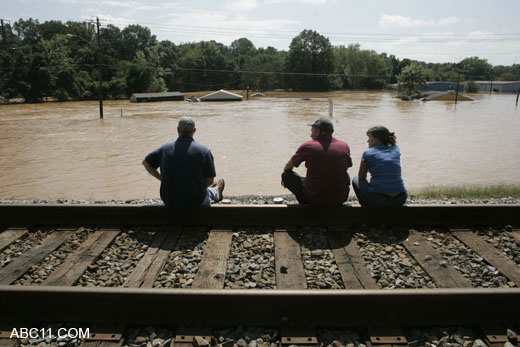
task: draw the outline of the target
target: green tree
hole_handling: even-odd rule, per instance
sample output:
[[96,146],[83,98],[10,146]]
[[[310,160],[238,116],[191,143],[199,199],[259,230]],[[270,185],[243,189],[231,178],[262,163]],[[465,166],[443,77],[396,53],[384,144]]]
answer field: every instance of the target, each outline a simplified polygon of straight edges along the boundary
[[14,29],[21,41],[26,44],[35,44],[39,41],[41,37],[41,33],[39,29],[40,22],[31,18],[30,18],[26,20],[21,19],[15,22],[13,26]]
[[[330,87],[328,75],[334,72],[334,59],[333,50],[331,45],[329,39],[315,31],[309,30],[303,30],[299,35],[292,39],[289,50],[286,62],[286,71],[290,73],[311,74],[307,76],[295,75],[288,76],[287,85],[294,90],[309,90],[322,91],[329,90]],[[314,75],[321,74],[321,76]]]
[[251,71],[242,75],[242,83],[247,86],[252,90],[259,90],[263,91],[270,90],[283,87],[283,76],[285,57],[284,52],[280,52],[271,46],[266,49],[262,48],[258,49],[256,55],[250,58],[244,67],[244,70]]
[[477,57],[470,57],[472,58],[467,58],[461,61],[458,65],[462,70],[466,71],[466,78],[473,80],[487,80],[492,79],[493,72],[492,65],[488,63],[486,59],[482,59]]
[[[256,53],[256,49],[253,43],[249,39],[245,38],[241,38],[232,42],[230,46],[230,51],[233,60],[236,66],[240,70],[246,70],[251,71],[257,69],[252,62],[254,58]],[[237,88],[244,89],[248,87],[252,88],[257,88],[257,81],[254,74],[249,73],[241,73],[239,76],[239,80],[236,84]]]
[[138,92],[161,92],[165,91],[165,86],[164,82],[160,76],[158,67],[154,63],[150,61],[142,51],[138,51],[135,57],[129,67],[126,77],[127,95]]
[[232,42],[230,46],[231,53],[237,64],[238,68],[242,70],[249,59],[253,57],[256,53],[256,49],[253,43],[249,39],[245,38],[241,38]]
[[347,89],[384,89],[389,81],[390,67],[386,62],[383,56],[379,55],[375,51],[365,50],[361,50],[359,44],[352,44],[347,47],[341,46],[335,48],[334,53],[336,74],[340,75],[341,82],[337,81],[336,84],[338,88]]
[[42,51],[45,53],[46,58],[45,60],[50,77],[48,88],[48,94],[57,97],[60,101],[65,101],[71,98],[81,98],[83,94],[83,90],[81,90],[81,84],[78,84],[77,77],[77,69],[70,55],[70,50],[68,46],[68,41],[65,36],[61,34],[53,35],[50,40],[44,39],[41,40]]
[[157,44],[156,36],[151,34],[151,32],[149,28],[138,25],[130,25],[122,30],[121,35],[121,43],[119,48],[120,52],[119,59],[122,60],[132,61],[139,51],[146,52],[146,49],[151,47]]
[[177,69],[176,63],[179,57],[179,48],[173,43],[169,41],[161,41],[158,45],[159,64],[163,69],[162,73],[162,77],[165,82],[166,89],[170,91],[180,91],[181,89],[180,81],[178,80],[178,76],[176,76],[175,72]]
[[416,62],[412,62],[411,64],[403,68],[400,75],[398,77],[399,84],[398,87],[399,91],[403,92],[405,95],[410,96],[413,94],[421,93],[419,87],[426,85],[425,72],[424,67]]
[[466,91],[471,93],[472,92],[478,92],[479,90],[478,86],[474,83],[476,82],[470,80],[469,82],[468,80],[466,87]]

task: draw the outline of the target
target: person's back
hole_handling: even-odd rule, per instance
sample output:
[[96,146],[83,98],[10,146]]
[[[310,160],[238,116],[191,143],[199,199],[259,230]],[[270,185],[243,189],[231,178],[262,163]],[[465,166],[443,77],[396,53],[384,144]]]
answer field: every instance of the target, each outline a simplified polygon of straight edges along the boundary
[[401,156],[399,148],[397,145],[389,146],[381,144],[364,151],[362,159],[366,162],[368,169],[371,175],[371,179],[369,183],[369,191],[382,193],[385,192],[400,192],[405,190],[404,183],[401,174],[400,156]]
[[160,194],[162,199],[167,206],[175,209],[192,208],[201,205],[206,195],[206,177],[214,177],[215,173],[213,166],[213,158],[208,148],[195,142],[192,137],[180,136],[176,141],[165,145],[161,147],[147,156],[146,160],[154,166],[159,166],[161,173],[161,181]]
[[[367,141],[369,148],[363,152],[360,164],[358,176],[354,177],[352,181],[355,193],[361,206],[380,207],[396,207],[405,204],[407,197],[407,192],[401,175],[400,150],[396,143],[396,139],[395,134],[390,132],[386,127],[380,126],[370,128],[367,132]],[[370,182],[366,179],[369,172],[371,176]]]
[[302,161],[305,161],[305,165],[307,169],[307,173],[305,181],[305,190],[307,198],[311,204],[322,207],[339,205],[348,199],[348,180],[347,169],[352,165],[350,157],[346,153],[350,154],[350,149],[346,143],[329,135],[320,135],[316,140],[312,140],[303,144],[302,147],[306,147],[303,151],[299,151],[293,156],[292,161],[295,166],[299,166]]
[[[324,118],[320,118],[311,125],[311,140],[304,143],[298,148],[296,152],[286,164],[282,176],[282,185],[293,193],[300,204],[311,204],[320,207],[328,207],[340,205],[348,199],[350,179],[346,170],[352,165],[348,143],[331,137],[334,130],[332,122]],[[291,169],[298,166],[304,161],[307,169],[307,177],[302,177]]]
[[[153,176],[161,181],[160,195],[165,205],[173,209],[180,210],[188,209],[203,205],[207,205],[221,200],[225,182],[221,179],[216,184],[213,179],[216,175],[212,153],[208,148],[194,141],[193,136],[196,130],[192,119],[184,117],[179,121],[178,132],[179,136],[176,141],[162,146],[147,155],[143,163],[147,171]],[[160,167],[160,173],[156,170]]]

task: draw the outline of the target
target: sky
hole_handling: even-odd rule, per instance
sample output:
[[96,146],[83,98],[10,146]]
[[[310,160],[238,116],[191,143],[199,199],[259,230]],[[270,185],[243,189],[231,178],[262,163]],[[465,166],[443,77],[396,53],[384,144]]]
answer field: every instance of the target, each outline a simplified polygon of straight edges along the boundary
[[114,24],[122,29],[131,23],[148,27],[158,40],[168,40],[176,44],[206,40],[214,40],[229,46],[237,38],[247,37],[257,48],[270,46],[280,50],[288,50],[291,40],[303,30],[311,29],[329,38],[331,44],[335,46],[359,43],[361,48],[394,55],[400,59],[408,58],[421,61],[438,63],[447,62],[456,63],[467,57],[479,56],[494,65],[505,65],[520,64],[520,0],[437,0],[433,1],[417,0],[235,0],[150,0],[144,1],[122,0],[2,0],[0,18],[12,23],[21,18],[25,19],[32,18],[44,22],[48,20],[73,21],[90,21],[99,18],[102,25]]

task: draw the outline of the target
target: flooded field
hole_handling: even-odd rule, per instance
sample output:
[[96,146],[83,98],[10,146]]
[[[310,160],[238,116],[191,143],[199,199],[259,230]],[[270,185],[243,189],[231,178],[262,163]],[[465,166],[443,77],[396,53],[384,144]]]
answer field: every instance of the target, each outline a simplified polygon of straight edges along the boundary
[[[280,175],[284,165],[302,142],[310,139],[310,123],[318,116],[328,116],[329,108],[328,98],[333,99],[335,132],[334,136],[347,142],[351,147],[354,167],[349,170],[351,176],[356,175],[363,150],[367,148],[365,132],[373,125],[383,125],[395,132],[402,154],[403,178],[408,189],[437,185],[520,183],[520,110],[515,105],[515,94],[470,94],[475,101],[462,103],[442,102],[400,101],[391,92],[343,92],[336,93],[297,95],[286,94],[240,102],[210,103],[167,102],[132,104],[127,101],[104,101],[104,119],[99,120],[98,102],[49,103],[26,105],[8,105],[0,107],[0,198],[31,199],[138,199],[159,197],[159,182],[146,173],[141,163],[146,154],[162,144],[175,140],[177,121],[182,116],[192,116],[196,122],[196,141],[209,147],[213,152],[218,176],[226,178],[226,194],[231,195],[258,194],[288,194],[280,185]],[[306,173],[301,166],[297,172]],[[302,100],[305,95],[311,100]]]

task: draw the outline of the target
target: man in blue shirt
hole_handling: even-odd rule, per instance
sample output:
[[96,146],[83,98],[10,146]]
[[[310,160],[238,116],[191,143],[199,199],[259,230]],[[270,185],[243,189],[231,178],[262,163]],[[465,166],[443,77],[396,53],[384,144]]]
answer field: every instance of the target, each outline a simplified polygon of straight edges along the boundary
[[223,179],[219,179],[215,184],[214,179],[216,175],[212,153],[208,148],[195,142],[192,136],[196,133],[195,122],[190,117],[182,117],[179,121],[177,129],[179,136],[176,141],[164,145],[147,155],[142,163],[146,170],[154,177],[161,181],[160,194],[161,198],[167,207],[178,210],[184,210],[217,202],[222,200],[225,183]]

